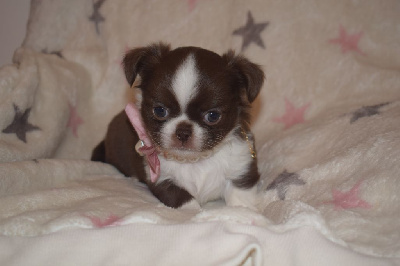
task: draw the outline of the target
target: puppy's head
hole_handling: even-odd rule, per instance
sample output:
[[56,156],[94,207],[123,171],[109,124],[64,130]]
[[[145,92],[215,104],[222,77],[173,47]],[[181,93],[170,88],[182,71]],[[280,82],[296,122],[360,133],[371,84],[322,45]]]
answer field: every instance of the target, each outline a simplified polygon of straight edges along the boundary
[[250,103],[254,101],[262,86],[265,76],[260,68],[243,57],[236,56],[231,50],[221,56],[210,51],[195,47],[183,47],[173,50],[167,45],[160,43],[146,47],[134,49],[127,53],[123,62],[127,80],[131,87],[139,74],[140,82],[138,86],[142,93],[140,103],[142,117],[147,131],[150,137],[159,149],[178,156],[198,156],[213,149],[224,141],[225,137],[235,130],[241,127],[248,131],[249,109]]

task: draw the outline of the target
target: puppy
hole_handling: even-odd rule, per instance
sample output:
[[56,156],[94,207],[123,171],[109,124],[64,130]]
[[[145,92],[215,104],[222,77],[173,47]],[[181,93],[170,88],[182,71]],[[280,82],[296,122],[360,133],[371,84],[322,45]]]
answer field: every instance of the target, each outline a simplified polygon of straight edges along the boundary
[[229,51],[221,56],[213,52],[195,47],[183,47],[172,50],[169,45],[159,43],[129,51],[124,57],[123,64],[128,84],[137,86],[138,94],[136,98],[139,115],[149,141],[158,162],[158,173],[153,173],[148,160],[140,155],[135,149],[139,140],[138,131],[134,129],[125,111],[119,113],[109,125],[105,139],[93,151],[92,160],[105,162],[113,165],[126,176],[136,178],[147,185],[152,193],[163,203],[170,207],[177,208],[194,199],[200,204],[223,197],[228,205],[248,206],[254,204],[256,185],[260,179],[252,135],[249,128],[250,117],[249,113],[250,105],[259,93],[264,81],[264,74],[260,67],[241,56],[235,55],[233,51]]

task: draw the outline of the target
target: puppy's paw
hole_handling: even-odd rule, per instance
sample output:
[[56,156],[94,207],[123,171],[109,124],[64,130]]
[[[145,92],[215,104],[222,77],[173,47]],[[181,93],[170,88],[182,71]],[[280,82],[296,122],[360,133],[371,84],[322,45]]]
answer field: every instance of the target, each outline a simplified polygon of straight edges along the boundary
[[149,188],[152,193],[165,205],[172,208],[179,208],[193,199],[193,196],[189,194],[186,190],[176,185],[170,180],[165,180],[158,184],[148,183]]
[[200,210],[202,209],[199,203],[193,198],[194,199],[192,199],[186,203],[184,203],[181,207],[181,209],[186,210]]
[[245,207],[250,209],[254,211],[259,211],[258,206],[258,202],[257,185],[252,188],[248,189],[244,189],[238,188],[231,184],[228,184],[224,194],[224,198],[227,206]]

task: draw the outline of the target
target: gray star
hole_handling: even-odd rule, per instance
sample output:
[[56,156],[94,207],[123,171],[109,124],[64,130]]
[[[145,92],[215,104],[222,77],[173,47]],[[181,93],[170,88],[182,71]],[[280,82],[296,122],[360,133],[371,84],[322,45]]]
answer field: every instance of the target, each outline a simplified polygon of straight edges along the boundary
[[253,42],[265,50],[265,46],[263,40],[262,40],[260,35],[261,33],[269,23],[270,22],[255,23],[252,15],[250,11],[248,11],[247,21],[245,26],[239,28],[233,31],[233,35],[241,35],[243,38],[242,46],[241,50],[242,52]]
[[3,130],[2,133],[11,134],[16,134],[17,138],[26,143],[26,133],[32,131],[36,130],[40,130],[40,128],[31,124],[27,121],[31,110],[31,108],[26,109],[24,113],[22,113],[18,107],[14,104],[13,106],[14,106],[15,115],[13,120],[12,123]]
[[93,13],[89,18],[89,20],[95,23],[95,26],[97,34],[100,34],[99,27],[99,23],[104,22],[105,20],[105,18],[101,15],[100,11],[99,11],[101,7],[106,0],[100,0],[95,3],[93,3]]
[[304,180],[299,179],[299,175],[295,173],[290,173],[285,170],[285,171],[280,174],[273,182],[269,184],[266,190],[276,189],[280,200],[284,200],[286,195],[289,185],[297,185],[297,186],[306,184]]
[[385,103],[379,104],[378,105],[368,106],[364,106],[359,109],[358,109],[352,113],[353,115],[351,119],[350,118],[350,123],[354,123],[355,122],[359,119],[364,117],[368,117],[379,114],[379,109],[384,106],[389,104],[389,102]]

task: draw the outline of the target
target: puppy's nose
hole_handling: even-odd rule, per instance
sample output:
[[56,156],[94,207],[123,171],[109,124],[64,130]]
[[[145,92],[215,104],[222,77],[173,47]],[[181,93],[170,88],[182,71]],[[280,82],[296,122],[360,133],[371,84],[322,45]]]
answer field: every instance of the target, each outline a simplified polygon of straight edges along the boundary
[[177,139],[183,143],[187,142],[191,136],[192,134],[192,125],[184,122],[183,122],[179,124],[178,125],[176,129],[176,132],[175,132]]

